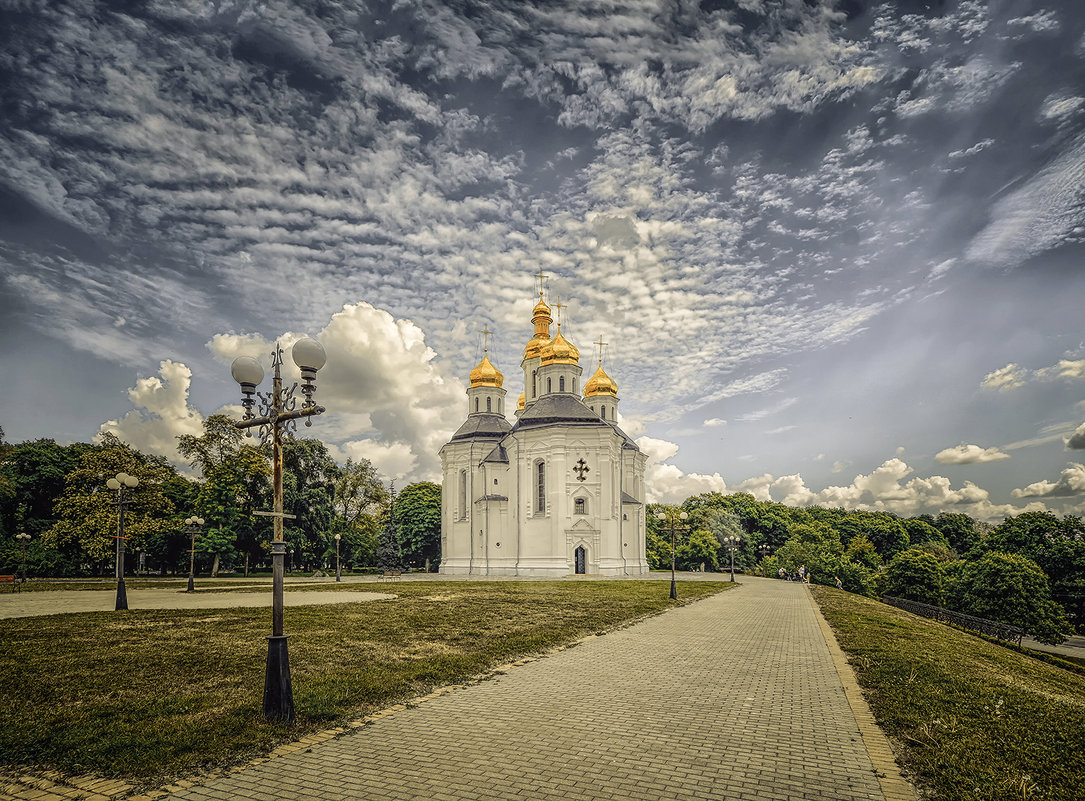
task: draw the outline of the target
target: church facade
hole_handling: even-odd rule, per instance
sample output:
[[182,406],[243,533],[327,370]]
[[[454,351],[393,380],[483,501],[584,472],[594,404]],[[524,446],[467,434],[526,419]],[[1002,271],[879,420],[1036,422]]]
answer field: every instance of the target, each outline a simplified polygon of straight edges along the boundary
[[614,576],[647,574],[644,472],[646,459],[634,441],[617,426],[618,388],[600,364],[592,377],[581,387],[580,351],[558,331],[551,339],[552,312],[541,295],[532,315],[533,335],[525,347],[521,363],[525,383],[511,425],[506,416],[503,374],[489,361],[488,350],[469,376],[467,418],[440,452],[443,472],[442,495],[441,573],[453,575],[562,576],[572,574]]

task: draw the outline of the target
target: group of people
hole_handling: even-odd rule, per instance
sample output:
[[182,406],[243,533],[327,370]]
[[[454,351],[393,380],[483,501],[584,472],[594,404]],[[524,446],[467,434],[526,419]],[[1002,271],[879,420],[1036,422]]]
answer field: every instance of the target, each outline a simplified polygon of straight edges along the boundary
[[[804,563],[794,573],[787,571],[784,567],[780,567],[778,571],[779,578],[789,581],[796,581],[807,584],[812,583],[812,575],[808,573]],[[838,576],[833,576],[835,585],[839,589],[843,589],[842,581]]]
[[811,577],[807,572],[804,563],[793,573],[788,571],[782,567],[779,568],[778,573],[780,578],[789,581],[797,581],[803,583],[810,583]]

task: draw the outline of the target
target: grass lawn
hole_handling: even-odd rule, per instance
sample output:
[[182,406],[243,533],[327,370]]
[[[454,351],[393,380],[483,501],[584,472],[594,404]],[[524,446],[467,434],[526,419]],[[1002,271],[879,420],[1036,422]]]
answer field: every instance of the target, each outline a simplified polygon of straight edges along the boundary
[[728,583],[684,582],[679,603],[670,600],[663,582],[401,582],[392,585],[316,587],[330,592],[368,589],[396,593],[394,600],[287,608],[286,621],[297,722],[292,726],[268,724],[260,714],[271,609],[242,609],[99,612],[0,620],[0,705],[6,725],[0,726],[0,766],[56,769],[69,773],[90,773],[151,783],[194,770],[231,764],[265,753],[279,743],[482,673],[490,668],[727,589]]
[[1011,799],[1082,799],[1085,776],[1085,676],[861,596],[816,585],[814,595],[850,661],[878,724],[902,747],[903,759],[915,782],[939,801]]

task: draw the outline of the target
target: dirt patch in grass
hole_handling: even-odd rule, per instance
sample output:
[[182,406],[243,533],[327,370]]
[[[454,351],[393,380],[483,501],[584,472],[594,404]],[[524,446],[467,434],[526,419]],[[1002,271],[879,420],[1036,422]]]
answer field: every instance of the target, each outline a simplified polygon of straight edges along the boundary
[[[126,778],[144,784],[159,784],[172,776],[234,764],[266,753],[278,744],[431,691],[435,687],[460,683],[494,668],[673,607],[663,583],[638,581],[582,582],[398,583],[394,599],[328,606],[286,607],[286,620],[297,721],[292,727],[265,722],[261,709],[269,609],[159,610],[84,613],[0,620],[0,707],[10,725],[0,726],[0,764],[10,771],[23,767]],[[691,581],[683,585],[683,604],[733,586]],[[327,592],[350,591],[348,587],[327,587]]]
[[948,801],[990,801],[994,799],[1080,799],[1085,767],[1085,676],[881,603],[830,588],[813,587],[814,595],[847,655],[878,723],[897,745],[906,769],[931,798]]

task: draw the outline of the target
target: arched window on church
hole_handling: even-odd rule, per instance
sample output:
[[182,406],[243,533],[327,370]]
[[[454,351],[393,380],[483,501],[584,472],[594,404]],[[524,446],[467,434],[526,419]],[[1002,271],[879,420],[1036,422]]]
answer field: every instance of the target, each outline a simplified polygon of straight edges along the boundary
[[582,498],[574,498],[574,514],[582,515],[587,514],[586,499]]
[[487,408],[486,410],[488,413],[492,411],[491,406],[491,400],[490,396],[487,396],[487,405],[486,403]]
[[565,376],[563,375],[559,377],[559,391],[564,393],[565,389]]
[[535,510],[537,514],[545,514],[546,508],[545,466],[544,460],[538,460],[535,465],[536,475]]
[[547,381],[547,393],[551,393],[552,391],[552,378],[548,376]]
[[535,398],[537,395],[537,371],[532,371],[532,398]]
[[460,519],[466,519],[467,495],[467,474],[466,470],[461,470],[459,476],[459,505]]
[[475,401],[475,413],[479,412],[479,400],[476,396]]

